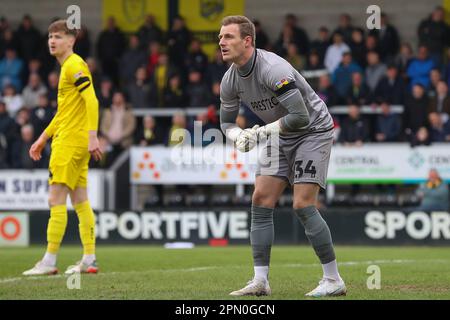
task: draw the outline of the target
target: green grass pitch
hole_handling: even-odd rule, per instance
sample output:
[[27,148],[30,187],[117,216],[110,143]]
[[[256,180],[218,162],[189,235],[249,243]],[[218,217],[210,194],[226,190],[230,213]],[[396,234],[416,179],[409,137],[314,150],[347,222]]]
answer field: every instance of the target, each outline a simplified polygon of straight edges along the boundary
[[[42,255],[45,248],[33,246],[29,248],[0,248],[0,299],[190,299],[211,299],[215,300],[230,299],[305,299],[304,294],[315,287],[322,274],[321,268],[311,248],[307,246],[274,246],[272,253],[272,261],[270,277],[272,296],[257,298],[253,297],[237,298],[228,296],[228,292],[241,288],[252,277],[251,251],[249,246],[210,247],[200,246],[193,249],[166,249],[156,246],[97,246],[97,258],[100,268],[100,273],[96,275],[82,275],[80,282],[80,289],[67,289],[67,278],[62,275],[26,278],[21,276],[21,272],[31,267]],[[347,297],[338,297],[334,299],[450,299],[450,247],[381,247],[337,246],[336,251],[341,274],[347,284],[348,292]],[[81,255],[81,248],[77,246],[63,246],[59,255],[58,265],[61,275],[67,266],[79,259]],[[379,265],[381,272],[381,289],[367,289],[368,265]]]

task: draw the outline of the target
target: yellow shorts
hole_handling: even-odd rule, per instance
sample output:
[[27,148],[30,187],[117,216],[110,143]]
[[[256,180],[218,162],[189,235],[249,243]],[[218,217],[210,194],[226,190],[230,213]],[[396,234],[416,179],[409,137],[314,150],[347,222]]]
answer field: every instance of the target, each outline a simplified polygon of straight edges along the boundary
[[49,166],[49,184],[61,183],[67,185],[72,191],[77,187],[82,187],[86,188],[87,186],[88,166],[90,158],[90,154],[87,148],[66,146],[58,146],[52,149]]

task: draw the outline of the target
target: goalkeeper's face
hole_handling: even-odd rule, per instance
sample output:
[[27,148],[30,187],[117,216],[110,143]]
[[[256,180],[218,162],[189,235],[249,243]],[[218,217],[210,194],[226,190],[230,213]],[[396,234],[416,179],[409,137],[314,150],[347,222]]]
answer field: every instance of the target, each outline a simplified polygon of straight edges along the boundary
[[66,33],[62,31],[57,31],[59,32],[53,32],[49,33],[48,40],[48,44],[49,50],[51,55],[56,57],[60,56],[64,56],[67,52],[73,49],[73,46],[75,41],[75,37]]
[[230,24],[223,27],[222,25],[219,36],[219,45],[221,49],[222,56],[224,61],[229,62],[236,62],[241,58],[245,51],[247,47],[248,37],[242,39],[240,33],[239,26],[236,24]]

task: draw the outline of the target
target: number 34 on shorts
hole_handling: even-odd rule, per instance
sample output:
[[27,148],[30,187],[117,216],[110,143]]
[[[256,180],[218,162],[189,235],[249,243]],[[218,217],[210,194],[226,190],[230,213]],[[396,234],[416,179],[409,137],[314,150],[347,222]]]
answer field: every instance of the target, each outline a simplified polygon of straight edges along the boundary
[[297,160],[299,161],[295,161],[294,165],[295,179],[299,179],[305,175],[311,174],[310,175],[311,178],[315,178],[316,173],[316,168],[313,164],[313,160],[304,161],[302,160]]

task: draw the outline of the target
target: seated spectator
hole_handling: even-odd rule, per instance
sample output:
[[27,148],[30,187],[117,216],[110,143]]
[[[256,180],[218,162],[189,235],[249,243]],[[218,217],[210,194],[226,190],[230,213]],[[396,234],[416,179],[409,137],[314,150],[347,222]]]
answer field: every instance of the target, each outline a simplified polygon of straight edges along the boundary
[[331,83],[328,75],[323,75],[319,77],[318,87],[316,91],[318,95],[325,103],[328,107],[329,108],[331,108],[338,103],[338,97],[333,85]]
[[215,52],[214,58],[212,62],[208,64],[206,78],[208,82],[221,82],[221,80],[223,76],[228,69],[229,66],[223,60],[222,54],[220,48],[217,48]]
[[437,86],[439,82],[442,78],[441,72],[437,68],[433,68],[430,72],[429,76],[430,80],[430,85],[427,91],[427,93],[429,97],[433,97],[437,94],[436,89],[437,91]]
[[367,54],[367,66],[365,72],[365,82],[369,89],[371,94],[374,94],[377,86],[382,77],[385,75],[387,69],[385,64],[381,63],[379,57],[378,53],[374,51],[369,51]]
[[148,76],[153,76],[153,73],[155,68],[158,63],[159,57],[162,52],[160,43],[155,41],[148,44],[149,49],[148,47],[147,68],[146,66],[147,70]]
[[448,186],[442,179],[436,169],[431,169],[429,172],[427,181],[419,186],[416,192],[421,199],[421,205],[415,210],[426,211],[445,211],[449,210],[449,193]]
[[336,69],[342,61],[343,54],[350,51],[349,46],[343,42],[343,37],[341,33],[338,32],[333,35],[333,44],[329,46],[327,50],[325,55],[324,64],[330,74],[333,74]]
[[14,141],[16,136],[16,125],[14,119],[9,115],[7,111],[5,102],[0,99],[0,152],[1,150],[0,159],[0,168],[4,168],[9,166],[10,147]]
[[410,80],[410,85],[420,84],[427,88],[428,88],[430,84],[430,80],[429,76],[430,72],[434,67],[435,65],[432,59],[429,58],[428,54],[428,50],[425,46],[421,45],[418,52],[417,58],[414,58],[407,69],[407,74]]
[[211,95],[210,104],[214,105],[215,107],[220,108],[221,101],[220,98],[220,82],[214,82],[211,87]]
[[31,111],[30,121],[33,126],[35,134],[35,138],[36,140],[50,123],[56,113],[56,109],[49,105],[48,100],[46,94],[42,94],[39,99],[38,105],[34,107]]
[[126,86],[131,83],[134,82],[137,69],[145,65],[146,63],[146,55],[145,51],[141,49],[138,36],[136,35],[131,35],[129,39],[129,46],[122,56],[120,60],[119,66],[119,70],[122,82]]
[[440,5],[433,10],[430,16],[426,19],[422,20],[418,28],[418,35],[420,44],[426,46],[430,52],[431,58],[437,66],[442,63],[442,52],[447,44],[448,46],[449,28],[444,19],[445,17],[445,13],[444,9]]
[[165,140],[165,145],[171,147],[175,146],[181,143],[184,144],[189,144],[192,142],[188,140],[187,121],[185,113],[180,110],[173,115],[172,119],[172,123],[167,136]]
[[47,89],[45,85],[41,81],[41,79],[39,75],[35,73],[30,74],[28,83],[25,87],[22,93],[23,101],[25,107],[31,109],[38,105],[39,101],[39,96],[47,93]]
[[362,146],[364,142],[368,142],[370,134],[369,133],[368,122],[361,116],[359,106],[354,104],[348,106],[348,117],[344,120],[342,124],[341,129],[339,136],[339,142],[344,144],[346,146]]
[[365,68],[367,64],[366,60],[366,56],[367,52],[364,40],[364,31],[360,28],[354,28],[352,32],[351,39],[351,41],[349,45],[350,47],[353,59],[357,64],[363,68]]
[[109,144],[112,145],[114,157],[118,155],[123,150],[129,147],[133,144],[133,136],[136,125],[136,120],[130,108],[127,104],[123,92],[115,92],[113,96],[111,107],[104,110],[101,120],[100,129],[102,135],[107,139]]
[[419,84],[413,85],[412,94],[407,95],[405,102],[403,116],[403,120],[406,136],[415,135],[419,129],[419,128],[427,126],[427,114],[428,98],[425,94],[425,90],[423,86]]
[[379,115],[377,115],[376,121],[376,125],[375,140],[378,142],[393,142],[398,141],[399,135],[401,131],[401,120],[399,115],[391,112],[390,104],[384,100],[380,105],[382,113]]
[[167,43],[168,49],[168,53],[170,60],[179,71],[184,70],[185,64],[185,58],[188,54],[188,50],[192,37],[192,33],[186,26],[185,20],[181,16],[177,16],[173,18],[173,23],[170,30],[168,32],[168,39]]
[[102,157],[99,161],[95,161],[95,160],[92,156],[89,163],[89,168],[109,168],[109,167],[114,161],[114,155],[112,146],[109,143],[107,138],[100,134],[98,137],[99,145],[99,147],[102,153]]
[[130,101],[134,109],[141,109],[155,107],[157,106],[157,100],[156,95],[152,86],[147,79],[147,73],[144,66],[137,68],[135,75],[135,80],[127,86],[127,92]]
[[203,76],[205,76],[207,70],[208,64],[208,57],[203,51],[201,42],[197,39],[193,39],[190,45],[190,49],[185,62],[186,64],[186,69],[193,68],[194,68],[199,71],[202,75]]
[[365,40],[365,44],[366,52],[373,51],[378,52],[376,53],[380,54],[380,50],[377,37],[373,34],[368,34]]
[[364,83],[362,74],[358,72],[353,72],[351,80],[351,85],[347,92],[345,96],[347,100],[343,102],[349,104],[354,104],[363,105],[371,103],[371,97],[370,92],[366,84]]
[[100,72],[97,66],[97,62],[95,58],[91,57],[87,57],[85,61],[91,74],[92,79],[94,88],[96,93],[100,92],[99,91],[100,85],[100,81],[102,77]]
[[168,56],[166,53],[161,53],[158,59],[158,63],[155,68],[155,69],[151,78],[151,82],[154,87],[156,91],[158,102],[158,106],[163,106],[163,94],[164,90],[167,86],[169,75],[174,74],[172,73],[177,73],[177,69],[169,63]]
[[359,73],[363,71],[357,64],[352,61],[352,56],[350,52],[345,52],[342,57],[342,61],[339,66],[333,74],[333,84],[336,89],[336,91],[339,96],[341,101],[346,101],[346,96],[349,90],[352,85],[352,73]]
[[311,44],[311,48],[310,52],[316,52],[318,55],[319,60],[319,64],[323,65],[326,52],[330,42],[330,36],[328,28],[324,26],[321,26],[318,31],[318,37],[314,40],[313,40]]
[[3,90],[3,100],[6,105],[6,108],[10,116],[13,118],[15,117],[17,113],[24,105],[22,96],[19,94],[17,94],[15,87],[12,85],[6,85]]
[[429,129],[430,137],[430,142],[432,143],[437,142],[441,142],[450,141],[450,121],[443,122],[442,117],[436,112],[432,112],[428,115],[428,119],[430,126],[430,131]]
[[395,59],[395,63],[397,67],[402,78],[406,80],[407,74],[407,70],[413,58],[413,51],[410,44],[408,43],[403,43],[400,48],[400,50],[398,54]]
[[113,84],[110,78],[106,77],[105,77],[101,80],[100,84],[100,88],[99,93],[97,96],[97,98],[99,102],[99,108],[102,109],[108,108],[112,103],[113,89],[114,91]]
[[305,66],[305,58],[301,55],[298,52],[297,45],[296,47],[295,43],[290,43],[287,48],[287,51],[285,59],[298,71],[301,71]]
[[270,44],[269,41],[269,39],[266,33],[263,29],[260,22],[258,20],[254,20],[253,22],[255,27],[255,47],[267,50]]
[[203,82],[201,73],[199,71],[194,69],[189,72],[188,77],[189,82],[186,87],[186,90],[189,102],[189,106],[194,107],[203,107],[209,104],[211,97],[210,91],[207,85]]
[[49,103],[52,107],[56,109],[57,107],[58,84],[59,80],[59,76],[57,72],[53,71],[49,73],[48,78],[48,85],[47,96]]
[[15,49],[10,47],[6,49],[4,58],[0,60],[0,88],[3,89],[8,85],[13,85],[16,90],[22,90],[22,85],[21,76],[24,66],[24,64],[22,60],[18,58]]
[[43,71],[41,60],[37,58],[32,58],[28,63],[28,72],[23,72],[23,74],[27,77],[23,78],[23,83],[27,83],[29,79],[29,76],[34,73],[38,74],[41,80],[44,79],[45,75],[44,70]]
[[26,124],[20,128],[20,139],[14,144],[13,153],[13,157],[14,161],[13,164],[14,168],[25,169],[29,169],[44,168],[48,162],[48,155],[45,148],[42,153],[42,157],[39,161],[35,161],[30,158],[29,154],[29,150],[34,142],[35,138],[34,127],[30,124]]
[[411,147],[421,146],[429,146],[431,142],[430,139],[430,135],[428,129],[425,127],[420,127],[417,131],[410,136],[410,141]]
[[448,94],[448,87],[445,81],[439,81],[436,87],[436,95],[430,99],[428,106],[427,113],[436,112],[442,117],[443,122],[447,122],[450,117],[450,97]]
[[321,70],[325,69],[325,67],[321,61],[320,57],[318,53],[312,50],[308,57],[307,65],[306,66],[305,71],[310,71]]
[[398,68],[394,65],[389,65],[383,78],[379,82],[375,90],[374,96],[374,100],[382,100],[386,101],[391,104],[395,104],[402,105],[404,102],[404,98],[406,87],[404,82],[402,78],[398,73]]
[[180,74],[174,74],[169,77],[168,86],[164,90],[163,99],[163,103],[164,107],[169,108],[184,108],[188,106],[188,98],[181,84]]
[[159,131],[157,130],[155,120],[152,116],[148,115],[143,117],[142,122],[142,128],[138,131],[137,138],[137,143],[141,146],[149,146],[153,145],[160,144],[162,143],[162,139]]

